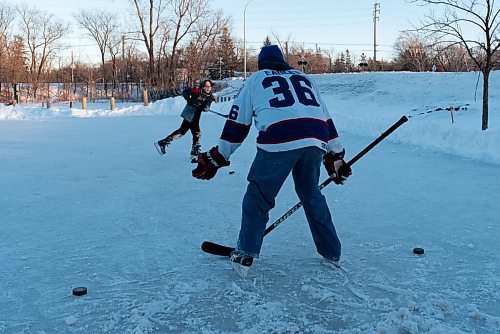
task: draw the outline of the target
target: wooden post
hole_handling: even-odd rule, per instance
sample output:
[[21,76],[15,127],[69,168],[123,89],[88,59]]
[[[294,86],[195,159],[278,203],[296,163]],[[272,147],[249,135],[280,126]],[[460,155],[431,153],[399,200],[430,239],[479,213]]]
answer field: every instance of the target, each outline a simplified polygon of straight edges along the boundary
[[46,106],[48,110],[50,107],[50,86],[48,81],[47,83],[47,99]]
[[454,110],[453,106],[450,106],[448,110],[450,111],[451,119],[452,124],[454,124],[454,119],[453,110]]
[[144,106],[148,106],[148,95],[147,90],[144,90],[143,95]]
[[18,85],[16,82],[14,85],[14,102],[15,100],[17,104],[19,101],[18,91],[17,87],[18,89]]
[[115,99],[116,98],[112,97],[110,99],[110,109],[111,111],[115,109]]
[[85,110],[87,109],[87,99],[88,98],[84,97],[82,99],[82,109]]

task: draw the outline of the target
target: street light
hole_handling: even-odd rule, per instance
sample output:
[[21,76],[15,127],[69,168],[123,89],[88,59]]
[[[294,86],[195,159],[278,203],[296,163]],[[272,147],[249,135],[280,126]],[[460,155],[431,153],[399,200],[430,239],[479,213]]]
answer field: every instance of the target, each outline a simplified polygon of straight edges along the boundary
[[247,74],[247,65],[246,67],[247,59],[246,40],[246,10],[249,4],[252,0],[248,0],[244,8],[244,80],[246,80]]

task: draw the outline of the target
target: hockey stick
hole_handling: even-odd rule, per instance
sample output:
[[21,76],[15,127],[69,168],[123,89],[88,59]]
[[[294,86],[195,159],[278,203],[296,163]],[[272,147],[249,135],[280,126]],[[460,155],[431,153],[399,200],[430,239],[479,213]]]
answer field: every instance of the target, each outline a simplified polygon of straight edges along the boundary
[[[403,124],[409,120],[406,116],[402,116],[400,120],[399,120],[366,147],[354,157],[346,163],[350,167],[379,143]],[[201,246],[201,249],[206,252],[214,255],[225,256],[229,256],[231,252],[236,249],[233,247],[225,246],[208,241],[204,241]],[[273,230],[295,212],[302,207],[302,203],[299,202],[290,209],[271,225],[266,228],[264,235],[265,236]],[[334,180],[330,177],[319,185],[320,191]]]
[[226,115],[215,111],[210,109],[207,110],[207,111],[223,117],[226,118],[228,118],[229,115]]

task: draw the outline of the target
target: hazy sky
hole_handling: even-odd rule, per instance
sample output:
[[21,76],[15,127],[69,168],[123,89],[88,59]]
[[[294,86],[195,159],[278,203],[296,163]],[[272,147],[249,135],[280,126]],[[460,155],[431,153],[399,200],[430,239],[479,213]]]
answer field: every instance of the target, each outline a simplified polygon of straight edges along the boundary
[[[246,19],[246,37],[248,49],[258,49],[268,34],[273,41],[275,34],[281,39],[303,44],[305,48],[314,49],[316,44],[324,50],[332,50],[336,53],[349,49],[357,58],[363,51],[368,57],[373,57],[373,13],[375,0],[359,0],[353,1],[337,0],[210,0],[212,9],[221,9],[232,18],[232,27],[233,37],[243,40],[244,34],[244,9],[247,2]],[[64,41],[71,45],[67,52],[73,51],[75,58],[85,62],[96,62],[99,54],[95,44],[75,22],[73,15],[81,9],[115,11],[121,17],[130,21],[130,13],[134,12],[130,0],[2,0],[10,4],[26,4],[45,10],[70,23],[73,28],[71,36]],[[388,59],[392,57],[392,46],[401,31],[412,28],[412,24],[418,24],[420,19],[430,9],[420,7],[405,0],[377,0],[380,4],[380,11],[377,29],[377,59]]]

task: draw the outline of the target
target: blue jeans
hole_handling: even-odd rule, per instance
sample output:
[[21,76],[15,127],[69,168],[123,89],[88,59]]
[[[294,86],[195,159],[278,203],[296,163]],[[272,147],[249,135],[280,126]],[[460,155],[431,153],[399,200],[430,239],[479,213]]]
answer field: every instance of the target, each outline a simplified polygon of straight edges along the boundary
[[316,147],[307,147],[290,151],[276,152],[269,152],[258,149],[247,178],[249,182],[242,204],[242,219],[237,248],[240,252],[258,258],[262,246],[263,236],[269,217],[269,212],[275,205],[275,199],[287,177],[292,172],[296,192],[303,206],[316,248],[318,253],[324,257],[333,260],[340,260],[341,244],[338,238],[326,200],[318,188],[322,157],[325,152]]

